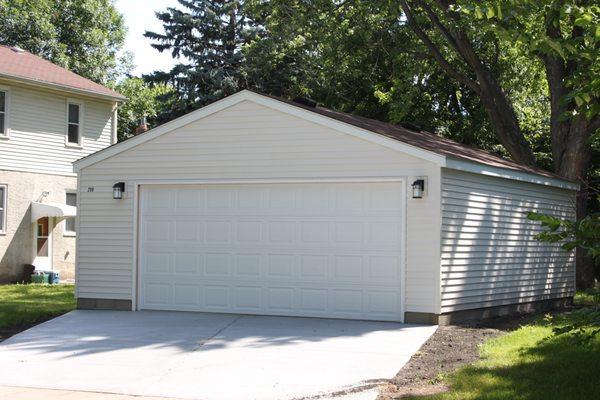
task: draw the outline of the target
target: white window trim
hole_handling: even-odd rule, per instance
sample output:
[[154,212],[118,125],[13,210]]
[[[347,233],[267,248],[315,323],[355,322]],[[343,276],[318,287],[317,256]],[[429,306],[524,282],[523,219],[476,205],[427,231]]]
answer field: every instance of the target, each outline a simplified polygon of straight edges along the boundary
[[3,203],[2,201],[3,207],[3,212],[1,217],[2,219],[2,229],[0,229],[0,235],[5,235],[7,232],[7,207],[8,207],[7,203],[8,195],[7,196],[8,190],[8,185],[6,184],[0,184],[0,188],[4,189],[3,190]]
[[[65,140],[65,147],[80,149],[84,148],[83,147],[84,119],[84,102],[80,100],[68,98],[66,102],[66,106],[65,119],[66,123]],[[69,142],[68,128],[69,129],[69,104],[78,105],[79,107],[79,139],[78,143]]]
[[4,132],[0,132],[0,139],[10,139],[10,122],[11,100],[11,92],[9,88],[5,86],[0,86],[0,91],[5,92],[5,108],[4,113],[5,117],[4,121],[5,123]]
[[[71,231],[67,230],[67,220],[66,218],[63,222],[63,236],[66,237],[76,237],[77,235],[77,231]],[[65,190],[65,203],[66,205],[66,200],[67,194],[74,194],[78,197],[78,193],[76,189],[69,189]],[[76,225],[75,223],[76,227],[75,229],[77,229],[77,222]]]

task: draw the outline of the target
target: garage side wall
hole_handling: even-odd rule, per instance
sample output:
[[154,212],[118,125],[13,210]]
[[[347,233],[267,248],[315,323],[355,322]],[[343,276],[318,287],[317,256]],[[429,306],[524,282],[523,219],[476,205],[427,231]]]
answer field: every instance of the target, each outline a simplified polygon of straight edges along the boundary
[[[77,296],[81,299],[111,299],[104,303],[111,308],[133,299],[134,215],[134,187],[149,180],[174,183],[181,182],[260,179],[291,180],[295,179],[403,177],[409,187],[415,177],[427,177],[427,193],[423,199],[412,199],[408,186],[406,202],[406,281],[405,312],[439,313],[439,309],[440,221],[440,167],[434,164],[249,101],[245,101],[80,170],[79,240],[77,272]],[[127,183],[124,200],[112,200],[112,184],[120,181]]]
[[540,243],[533,238],[541,230],[538,223],[526,219],[526,212],[531,211],[567,218],[575,219],[574,192],[557,188],[444,169],[442,173],[442,215],[441,272],[441,313],[564,298],[574,295],[575,276],[574,257],[560,248],[560,244]]

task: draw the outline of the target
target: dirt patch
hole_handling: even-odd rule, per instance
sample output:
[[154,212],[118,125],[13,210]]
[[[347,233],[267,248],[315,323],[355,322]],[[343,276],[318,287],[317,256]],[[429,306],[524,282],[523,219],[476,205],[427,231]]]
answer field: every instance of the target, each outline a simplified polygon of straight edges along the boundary
[[7,339],[16,334],[26,330],[36,325],[37,324],[33,324],[33,325],[24,326],[20,326],[8,328],[0,328],[0,342],[1,342]]
[[473,363],[479,359],[479,345],[489,339],[508,331],[513,330],[537,317],[532,315],[513,318],[501,318],[485,322],[485,324],[475,324],[460,326],[441,326],[388,384],[381,387],[378,400],[400,399],[409,396],[429,395],[446,391],[448,388],[441,378],[445,374],[452,372],[465,365]]
[[4,341],[12,336],[29,329],[35,326],[52,319],[57,317],[52,315],[52,317],[44,318],[28,324],[24,324],[16,326],[8,327],[4,328],[0,328],[0,342]]

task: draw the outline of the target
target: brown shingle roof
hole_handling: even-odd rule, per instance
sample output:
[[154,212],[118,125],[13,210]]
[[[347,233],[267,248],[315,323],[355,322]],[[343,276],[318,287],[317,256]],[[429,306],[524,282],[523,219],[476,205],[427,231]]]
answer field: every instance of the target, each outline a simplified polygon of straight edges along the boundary
[[555,174],[539,168],[525,165],[509,160],[485,151],[462,144],[426,131],[413,131],[400,126],[351,114],[336,111],[321,107],[311,107],[289,100],[256,92],[258,94],[269,97],[279,101],[355,126],[399,141],[416,147],[449,157],[478,163],[490,166],[535,174],[551,178],[566,180]]
[[117,100],[127,100],[124,96],[110,89],[74,73],[28,52],[5,46],[0,46],[0,77],[17,79],[39,83],[65,90],[79,92],[94,96],[108,97]]

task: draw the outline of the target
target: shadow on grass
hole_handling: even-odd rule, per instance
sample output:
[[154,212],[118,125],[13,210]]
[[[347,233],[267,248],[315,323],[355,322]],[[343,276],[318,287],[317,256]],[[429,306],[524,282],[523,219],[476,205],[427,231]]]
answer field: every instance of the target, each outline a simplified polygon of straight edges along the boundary
[[481,349],[483,358],[479,362],[462,368],[447,377],[446,382],[451,387],[450,391],[430,396],[413,396],[408,398],[423,400],[480,400],[559,400],[600,399],[600,334],[589,336],[589,340],[581,340],[581,335],[574,330],[564,334],[555,334],[552,330],[561,331],[565,326],[581,324],[584,333],[591,333],[599,327],[594,312],[580,312],[563,314],[541,318],[505,335],[485,343]]
[[464,391],[473,393],[475,399],[595,399],[600,398],[600,345],[580,346],[573,345],[571,340],[567,337],[556,340],[545,341],[536,347],[525,352],[524,356],[528,361],[509,366],[489,368],[469,366],[457,376],[455,390],[459,392]]

